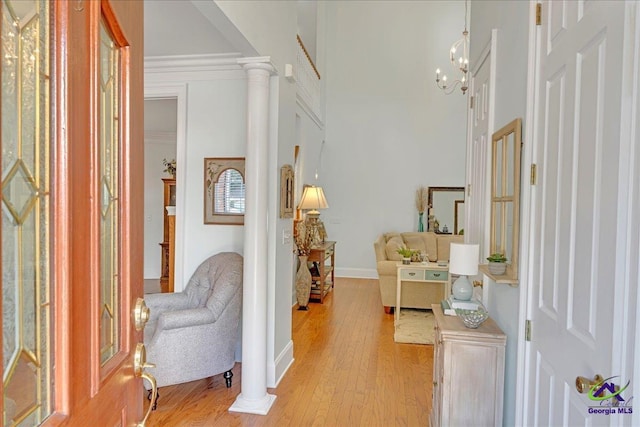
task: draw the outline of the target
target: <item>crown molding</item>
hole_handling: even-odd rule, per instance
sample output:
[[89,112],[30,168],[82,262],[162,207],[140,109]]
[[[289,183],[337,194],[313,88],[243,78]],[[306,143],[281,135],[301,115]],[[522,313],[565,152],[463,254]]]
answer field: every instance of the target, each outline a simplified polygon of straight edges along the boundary
[[223,54],[184,55],[162,56],[149,56],[144,58],[144,73],[185,72],[218,71],[237,71],[242,69],[237,60],[243,56],[239,53],[227,53]]

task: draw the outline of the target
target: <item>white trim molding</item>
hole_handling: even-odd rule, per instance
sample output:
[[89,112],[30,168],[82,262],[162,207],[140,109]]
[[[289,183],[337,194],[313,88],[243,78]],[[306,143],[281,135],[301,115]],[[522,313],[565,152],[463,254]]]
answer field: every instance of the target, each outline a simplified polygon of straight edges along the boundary
[[379,277],[376,269],[356,268],[335,268],[335,276],[338,277],[350,278],[367,279],[378,279]]
[[238,63],[239,54],[185,55],[145,57],[144,64],[145,82],[152,82],[160,81],[164,82],[173,82],[196,81],[216,79],[246,79],[246,74]]
[[237,70],[241,69],[237,62],[241,55],[237,53],[230,53],[226,54],[213,54],[191,55],[153,56],[144,57],[144,69],[145,73],[152,72],[159,72],[204,71],[219,71],[232,69]]
[[293,364],[295,360],[293,354],[293,342],[291,339],[280,354],[276,357],[274,362],[268,362],[267,367],[267,386],[270,388],[276,388],[286,373]]
[[[186,132],[187,112],[187,84],[183,83],[179,84],[145,83],[144,94],[144,99],[158,99],[177,98],[177,129],[175,137],[176,145],[176,161],[178,165],[182,164],[186,164],[186,146],[187,136]],[[176,197],[176,223],[175,276],[177,278],[175,292],[180,292],[187,281],[184,277],[184,244],[185,216],[184,212],[186,204],[186,200],[185,191],[181,191],[178,186]],[[178,182],[186,182],[186,172],[185,168],[178,168],[176,177]],[[145,139],[148,137],[145,131]]]

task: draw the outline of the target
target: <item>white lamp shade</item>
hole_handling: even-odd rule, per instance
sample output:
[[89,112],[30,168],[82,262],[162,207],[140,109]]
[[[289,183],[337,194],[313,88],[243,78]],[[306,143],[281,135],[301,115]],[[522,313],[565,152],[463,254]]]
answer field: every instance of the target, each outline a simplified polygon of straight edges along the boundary
[[453,274],[472,276],[478,273],[479,244],[451,243],[450,248],[450,257],[449,272]]
[[310,210],[325,209],[329,207],[322,188],[323,187],[309,186],[304,189],[303,194],[300,202],[297,209]]

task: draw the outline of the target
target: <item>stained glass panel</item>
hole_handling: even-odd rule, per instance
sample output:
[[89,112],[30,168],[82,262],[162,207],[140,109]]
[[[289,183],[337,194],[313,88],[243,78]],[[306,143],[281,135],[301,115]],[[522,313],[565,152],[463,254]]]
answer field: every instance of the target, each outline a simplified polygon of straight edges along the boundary
[[50,135],[49,130],[50,99],[49,78],[49,2],[37,0],[0,0],[2,5],[1,35],[2,89],[2,141],[1,179],[2,183],[2,254],[3,362],[4,406],[3,421],[6,426],[30,426],[42,423],[52,410],[53,392],[51,385],[51,374],[53,363],[50,344],[52,339],[50,293],[50,235],[49,162]]
[[119,300],[120,296],[119,255],[119,174],[120,170],[119,159],[120,150],[119,113],[120,69],[119,50],[104,22],[101,22],[100,33],[100,65],[99,69],[100,101],[100,139],[99,144],[100,190],[101,194],[100,203],[100,326],[100,355],[102,364],[106,363],[111,357],[119,351]]

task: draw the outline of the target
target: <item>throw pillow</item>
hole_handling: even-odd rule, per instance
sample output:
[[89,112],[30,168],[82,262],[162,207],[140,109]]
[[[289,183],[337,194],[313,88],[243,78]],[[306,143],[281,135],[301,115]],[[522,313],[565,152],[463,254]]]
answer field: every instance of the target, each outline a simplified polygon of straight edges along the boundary
[[424,239],[420,236],[413,236],[405,235],[404,240],[408,248],[419,251],[424,254],[428,253]]
[[429,261],[433,262],[437,261],[439,256],[435,233],[427,232],[424,237],[426,244],[426,251],[428,255]]
[[388,260],[397,261],[402,261],[402,256],[396,250],[404,246],[404,242],[400,236],[395,236],[388,240],[386,244],[386,254]]

